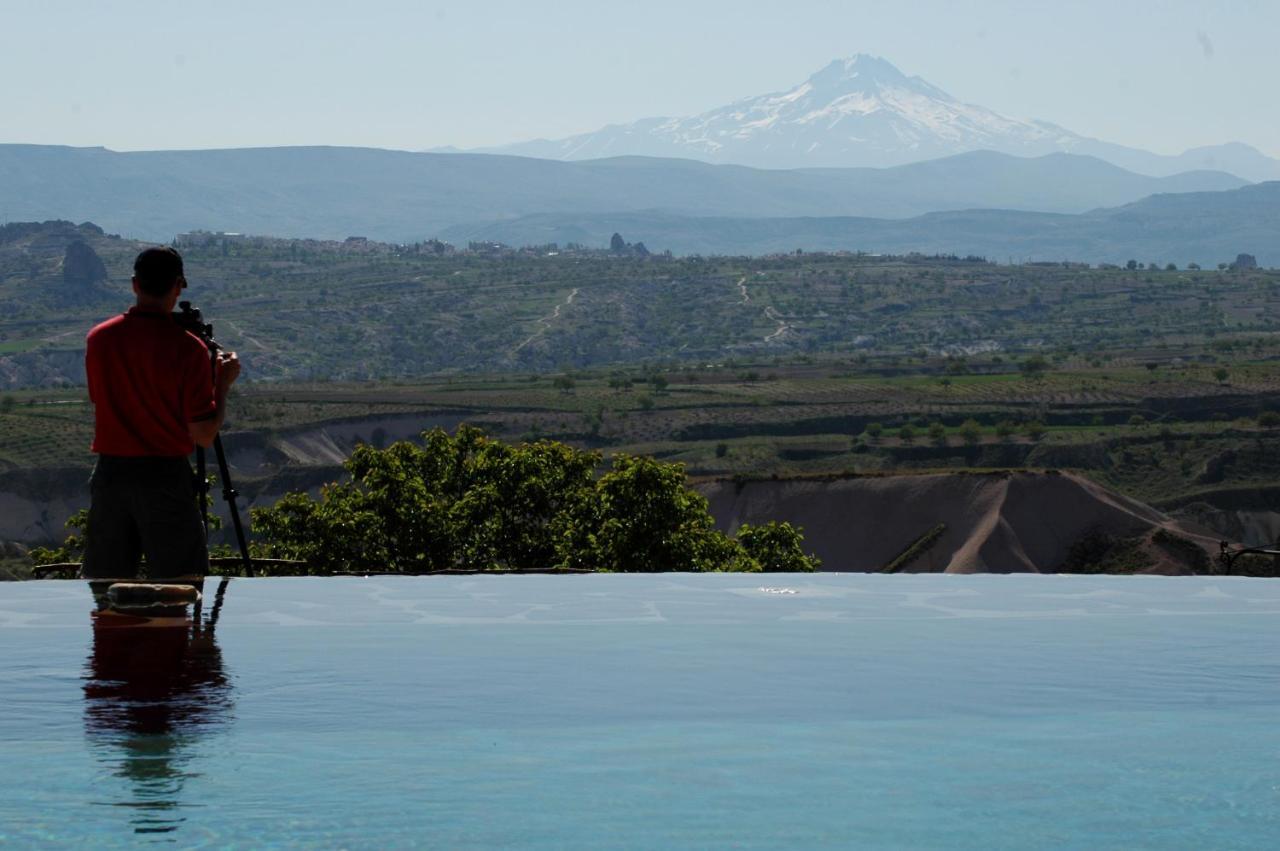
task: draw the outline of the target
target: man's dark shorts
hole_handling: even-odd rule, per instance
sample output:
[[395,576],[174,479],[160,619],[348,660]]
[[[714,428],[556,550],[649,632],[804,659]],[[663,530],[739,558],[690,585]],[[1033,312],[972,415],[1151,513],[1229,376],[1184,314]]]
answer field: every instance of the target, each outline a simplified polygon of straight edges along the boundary
[[208,572],[208,554],[201,514],[197,503],[195,479],[186,457],[125,457],[100,455],[91,479],[91,503],[82,572],[86,579],[138,579],[140,555],[146,555],[145,577],[155,580],[202,576]]

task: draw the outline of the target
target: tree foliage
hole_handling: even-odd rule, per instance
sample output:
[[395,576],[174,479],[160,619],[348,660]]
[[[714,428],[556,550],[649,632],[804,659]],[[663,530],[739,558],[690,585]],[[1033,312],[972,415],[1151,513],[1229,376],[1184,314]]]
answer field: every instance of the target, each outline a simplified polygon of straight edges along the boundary
[[762,525],[752,526],[743,523],[738,532],[737,539],[748,557],[756,563],[763,572],[809,572],[817,570],[822,562],[815,556],[804,554],[802,530],[787,522],[773,521]]
[[65,522],[63,527],[70,531],[60,546],[52,548],[44,547],[33,547],[28,554],[35,565],[75,562],[80,561],[83,555],[84,545],[88,524],[88,509],[80,509],[72,514]]
[[818,562],[802,553],[800,531],[786,523],[744,528],[746,538],[731,539],[715,529],[705,497],[687,487],[683,466],[645,457],[618,455],[604,475],[597,475],[602,456],[550,440],[512,445],[488,437],[475,427],[461,426],[453,436],[438,428],[424,434],[421,444],[400,441],[384,449],[361,445],[345,464],[351,480],[326,486],[316,500],[303,493],[289,493],[272,507],[252,510],[257,555],[305,560],[318,572],[370,569],[416,572],[446,569],[493,569],[568,568],[636,572],[734,570],[813,570]]
[[1049,368],[1047,360],[1041,354],[1036,354],[1027,358],[1019,364],[1019,368],[1023,375],[1029,382],[1038,383],[1044,380],[1045,375]]

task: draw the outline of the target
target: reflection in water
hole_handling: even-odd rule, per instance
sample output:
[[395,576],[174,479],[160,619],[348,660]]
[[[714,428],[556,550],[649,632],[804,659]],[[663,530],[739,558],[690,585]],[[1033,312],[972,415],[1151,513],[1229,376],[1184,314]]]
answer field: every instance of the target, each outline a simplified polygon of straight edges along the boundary
[[112,766],[114,775],[130,781],[128,798],[111,804],[136,809],[132,822],[136,833],[170,833],[182,825],[182,792],[187,779],[198,775],[192,764],[199,758],[194,749],[200,740],[227,723],[233,705],[232,690],[214,634],[216,614],[203,624],[198,608],[193,619],[171,618],[166,625],[127,623],[134,619],[95,616],[92,652],[88,660],[84,688],[86,733],[103,761]]

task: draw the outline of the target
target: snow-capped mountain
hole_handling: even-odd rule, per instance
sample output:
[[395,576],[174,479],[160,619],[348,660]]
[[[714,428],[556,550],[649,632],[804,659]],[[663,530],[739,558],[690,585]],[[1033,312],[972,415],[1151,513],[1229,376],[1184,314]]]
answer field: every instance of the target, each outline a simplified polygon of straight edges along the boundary
[[889,166],[982,149],[1033,156],[1072,148],[1084,139],[1050,123],[1014,119],[980,106],[963,103],[919,77],[908,77],[883,58],[861,54],[832,62],[789,91],[753,97],[692,117],[646,119],[556,141],[541,140],[504,147],[503,152],[566,159],[586,159],[627,154],[675,156],[764,167],[829,166]]
[[832,62],[789,91],[752,97],[695,116],[678,118],[651,118],[558,140],[539,140],[487,149],[491,152],[570,160],[632,155],[686,158],[767,168],[891,166],[983,149],[1023,156],[1036,156],[1056,152],[1089,154],[1139,172],[1162,176],[1211,165],[1251,180],[1280,178],[1280,163],[1238,143],[1197,150],[1196,155],[1165,156],[1086,138],[1049,122],[1013,118],[984,107],[960,101],[919,77],[906,75],[883,58],[860,54]]

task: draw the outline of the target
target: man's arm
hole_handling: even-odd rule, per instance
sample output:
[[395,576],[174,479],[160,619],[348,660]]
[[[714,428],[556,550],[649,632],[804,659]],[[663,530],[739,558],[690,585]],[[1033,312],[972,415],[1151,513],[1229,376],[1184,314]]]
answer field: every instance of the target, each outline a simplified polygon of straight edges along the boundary
[[226,399],[229,390],[240,374],[240,363],[235,352],[219,352],[218,357],[218,366],[214,392],[216,406],[212,417],[198,421],[188,423],[189,432],[194,442],[199,446],[205,448],[211,447],[225,419]]

